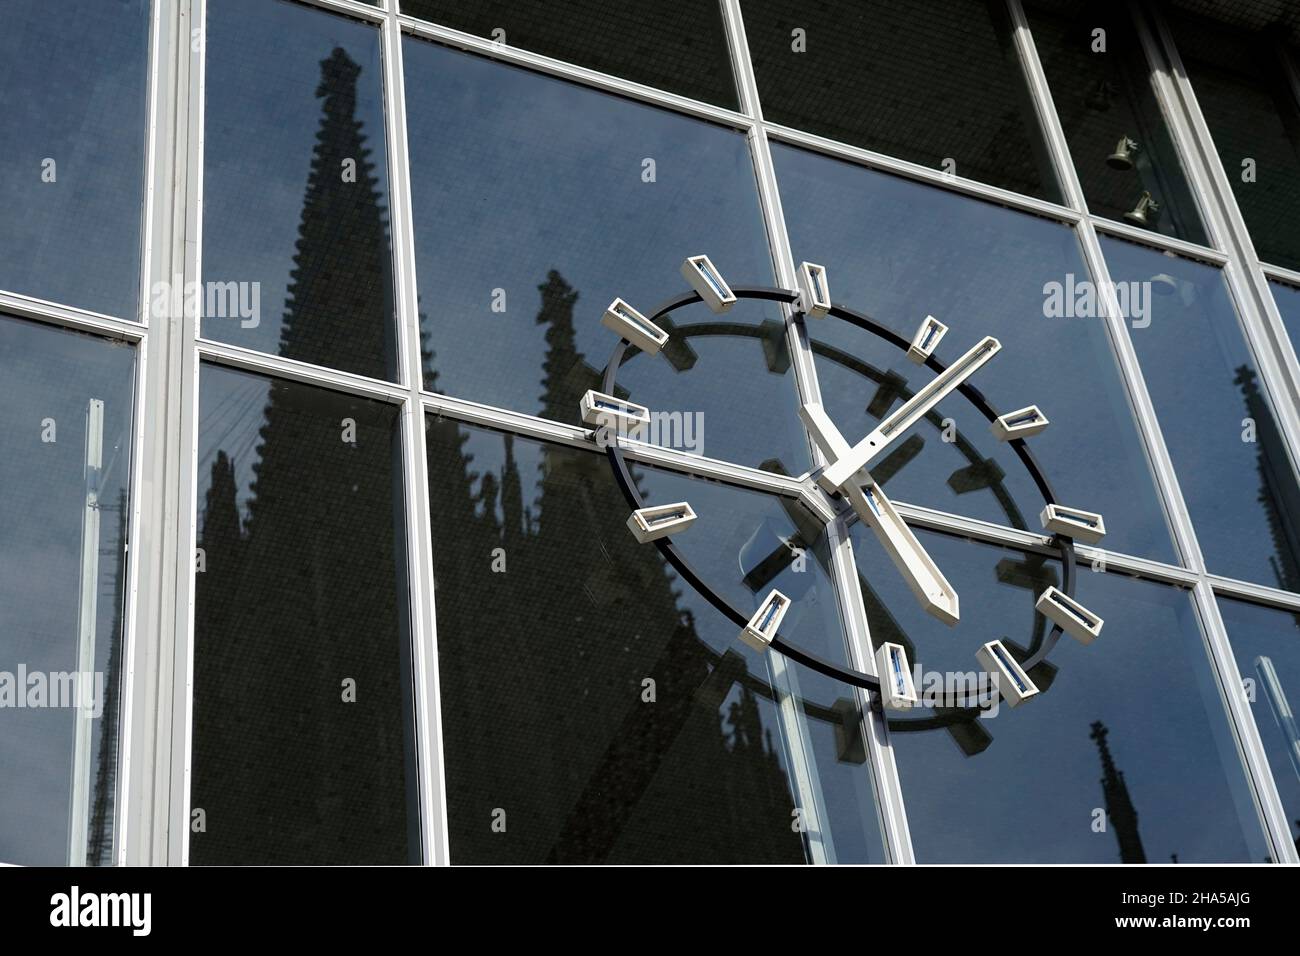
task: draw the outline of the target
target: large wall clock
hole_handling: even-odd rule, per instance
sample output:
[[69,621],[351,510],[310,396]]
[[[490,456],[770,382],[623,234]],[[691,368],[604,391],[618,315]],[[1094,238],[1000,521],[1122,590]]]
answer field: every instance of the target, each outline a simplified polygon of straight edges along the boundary
[[[654,545],[684,580],[739,627],[738,639],[757,650],[784,655],[816,671],[868,691],[876,708],[905,712],[920,703],[907,650],[900,642],[876,641],[873,675],[837,664],[808,651],[781,634],[780,627],[792,600],[776,588],[766,592],[751,615],[743,612],[700,575],[672,540],[697,519],[689,501],[646,506],[623,453],[626,441],[638,439],[650,422],[651,410],[619,395],[617,377],[620,366],[638,351],[654,358],[690,335],[691,326],[676,327],[669,317],[676,310],[703,301],[715,315],[726,314],[742,298],[787,303],[810,319],[830,318],[850,323],[886,341],[935,374],[923,387],[905,395],[897,409],[883,410],[873,431],[853,444],[841,433],[820,405],[804,404],[799,413],[825,462],[798,479],[811,514],[842,514],[869,527],[922,608],[950,627],[960,622],[960,597],[916,537],[870,471],[919,423],[934,419],[936,406],[955,391],[988,419],[993,436],[1011,446],[1044,500],[1039,517],[1061,561],[1061,585],[1049,584],[1037,593],[1034,606],[1052,626],[1049,632],[1019,656],[1000,639],[976,643],[975,659],[1003,699],[1013,708],[1041,693],[1030,673],[1042,665],[1063,633],[1087,645],[1101,634],[1103,619],[1075,599],[1075,539],[1093,545],[1106,533],[1102,515],[1059,503],[1028,442],[1051,424],[1036,404],[1001,414],[969,380],[1002,350],[997,338],[986,337],[948,364],[936,355],[948,327],[927,314],[909,338],[870,317],[831,301],[827,271],[816,263],[801,263],[798,290],[754,287],[732,288],[706,255],[694,255],[683,261],[682,272],[693,291],[671,298],[646,315],[620,298],[608,305],[601,322],[619,336],[599,390],[586,392],[581,403],[582,420],[596,429],[595,438],[604,447],[615,478],[631,509],[627,526],[640,542]],[[976,706],[956,707],[958,719],[969,719]],[[921,729],[936,722],[919,717],[905,722]],[[834,359],[853,366],[852,356]],[[1019,512],[1008,513],[1020,525]]]

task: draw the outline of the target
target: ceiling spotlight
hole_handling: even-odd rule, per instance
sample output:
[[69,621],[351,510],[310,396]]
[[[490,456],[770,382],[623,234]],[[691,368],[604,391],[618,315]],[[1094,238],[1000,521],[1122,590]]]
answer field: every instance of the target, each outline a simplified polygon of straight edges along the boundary
[[696,515],[688,502],[678,502],[669,504],[639,509],[630,514],[627,524],[639,543],[644,544],[686,529],[696,521]]
[[1045,530],[1065,535],[1088,544],[1097,544],[1106,533],[1104,522],[1102,515],[1074,508],[1069,508],[1056,504],[1048,504],[1040,514],[1040,520]]
[[910,666],[905,650],[901,644],[885,642],[881,645],[875,656],[878,677],[880,681],[882,704],[886,709],[903,710],[916,706],[918,701]]
[[918,365],[924,365],[944,335],[948,331],[948,327],[932,316],[927,315],[916,331],[907,352],[907,358]]
[[772,589],[739,635],[740,640],[751,648],[760,651],[766,650],[776,636],[781,622],[790,604],[789,599],[778,590]]
[[1129,170],[1133,168],[1136,154],[1140,148],[1138,143],[1126,135],[1120,139],[1113,153],[1107,157],[1106,162],[1111,168],[1119,170]]
[[649,408],[593,390],[588,390],[580,401],[580,416],[584,423],[598,429],[609,428],[629,438],[639,438],[651,421]]
[[1103,626],[1104,620],[1054,586],[1049,586],[1039,597],[1035,605],[1037,610],[1083,644],[1089,644],[1099,636]]
[[609,328],[648,355],[656,355],[669,338],[668,333],[620,298],[616,298],[607,308],[602,318],[602,324]]
[[831,306],[825,267],[805,261],[800,266],[798,273],[798,280],[801,294],[799,307],[806,316],[817,318],[825,317]]
[[1031,406],[1007,413],[996,419],[990,427],[998,441],[1027,438],[1044,431],[1050,422],[1036,405]]
[[984,671],[994,678],[999,692],[1009,706],[1014,708],[1039,692],[1038,688],[1000,640],[996,640],[983,645],[976,653],[976,657]]
[[1124,219],[1139,226],[1148,227],[1153,225],[1156,217],[1160,210],[1160,204],[1154,199],[1149,191],[1143,191],[1135,207],[1124,215]]

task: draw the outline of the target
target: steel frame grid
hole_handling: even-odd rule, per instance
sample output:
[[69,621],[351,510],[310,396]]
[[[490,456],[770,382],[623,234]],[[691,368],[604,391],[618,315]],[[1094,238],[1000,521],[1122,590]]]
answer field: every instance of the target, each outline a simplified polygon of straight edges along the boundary
[[[425,862],[448,862],[437,695],[436,639],[423,426],[427,413],[577,447],[592,448],[586,430],[420,390],[414,266],[400,45],[404,36],[420,37],[740,130],[749,140],[775,271],[791,289],[793,266],[769,150],[773,139],[1075,226],[1086,249],[1105,233],[1215,265],[1240,270],[1242,254],[1188,243],[1090,215],[1080,193],[1066,206],[1047,203],[763,121],[738,0],[720,0],[742,109],[727,110],[400,15],[391,1],[377,8],[351,0],[294,0],[373,23],[381,31],[403,383],[393,385],[197,338],[182,315],[144,325],[0,291],[0,311],[140,344],[132,500],[128,594],[123,639],[127,661],[115,850],[117,863],[187,863],[190,675],[192,671],[193,575],[177,573],[193,559],[198,370],[201,362],[246,369],[401,404],[413,633],[417,672],[422,835]],[[173,261],[184,264],[186,280],[200,277],[203,49],[189,56],[192,31],[202,29],[206,0],[185,0],[152,6],[148,168],[141,310],[146,319],[148,283],[169,277]],[[1080,545],[1080,558],[1103,557],[1113,571],[1193,589],[1212,660],[1232,655],[1212,596],[1217,593],[1282,609],[1300,609],[1300,595],[1206,573],[1166,453],[1125,332],[1114,344],[1184,568]],[[886,730],[872,726],[871,767],[887,857],[892,863],[912,860],[905,810]],[[629,449],[629,457],[656,466],[788,496],[797,494],[790,479],[653,446]],[[839,602],[853,662],[863,670],[874,666],[851,550],[842,521],[830,522]],[[899,502],[909,523],[952,534],[1034,551],[1048,551],[1046,537]],[[1051,134],[1056,119],[1018,0],[1010,0],[1018,49],[1063,186],[1072,178],[1067,148]],[[785,312],[801,398],[816,395],[816,378],[802,322]],[[1208,143],[1208,132],[1174,116],[1166,94],[1160,100],[1186,158],[1190,135]],[[1295,354],[1268,335],[1263,344],[1283,353],[1280,366],[1269,360],[1266,384],[1294,374]],[[1246,263],[1253,282],[1268,276],[1300,283],[1300,274],[1253,260]],[[1257,792],[1273,785],[1267,766],[1245,760]],[[1249,712],[1237,714],[1226,700],[1238,741],[1255,728]],[[1221,687],[1231,685],[1236,665],[1218,668]],[[1195,110],[1190,87],[1179,91],[1183,110]],[[1088,263],[1095,275],[1105,275],[1099,249]],[[183,398],[179,412],[164,408],[177,389]],[[1198,204],[1207,202],[1204,182],[1193,183]],[[177,625],[174,642],[164,639],[169,619]],[[145,495],[163,482],[162,502]],[[1262,305],[1266,321],[1276,329],[1277,317]],[[175,549],[170,575],[165,553]]]

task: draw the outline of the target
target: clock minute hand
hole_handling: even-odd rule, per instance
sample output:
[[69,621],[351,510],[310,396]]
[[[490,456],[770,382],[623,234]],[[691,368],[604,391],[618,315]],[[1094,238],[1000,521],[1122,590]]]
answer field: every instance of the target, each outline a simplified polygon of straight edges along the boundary
[[[924,610],[950,626],[959,621],[959,602],[958,595],[874,480],[865,472],[865,483],[859,486],[860,475],[854,475],[843,491],[856,513],[874,533]],[[818,403],[801,406],[800,414],[818,446],[829,460],[836,461],[850,451],[849,445]]]
[[1001,350],[1001,342],[989,335],[979,342],[885,419],[868,435],[825,469],[818,480],[827,491],[836,492],[912,425]]

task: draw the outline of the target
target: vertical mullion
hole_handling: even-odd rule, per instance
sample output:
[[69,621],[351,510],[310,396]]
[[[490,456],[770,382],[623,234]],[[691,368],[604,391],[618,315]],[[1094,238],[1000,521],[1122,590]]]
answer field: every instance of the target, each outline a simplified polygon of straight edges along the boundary
[[424,414],[420,394],[422,383],[422,359],[406,119],[401,27],[390,4],[383,27],[384,98],[389,165],[391,222],[395,275],[396,305],[399,319],[403,374],[409,393],[403,408],[402,439],[409,597],[413,647],[412,662],[419,780],[422,857],[426,864],[448,864],[449,859],[439,683],[431,518]]
[[[1277,858],[1287,859],[1289,838],[1279,841],[1279,833],[1287,834],[1286,822],[1255,722],[1241,692],[1241,678],[1206,573],[1204,559],[1136,355],[1086,203],[1036,50],[1020,0],[1008,0],[1022,62],[1035,97],[1042,101],[1048,144],[1068,195],[1084,214],[1077,227],[1087,265],[1102,293],[1101,298],[1111,341],[1157,488],[1165,507],[1167,521],[1183,561],[1199,578],[1191,594],[1205,644],[1261,824]],[[1207,202],[1189,168],[1199,205]],[[1167,116],[1172,125],[1177,117]]]
[[[749,52],[739,0],[721,0],[742,111],[754,121],[747,133],[772,260],[778,283],[786,289],[798,289],[795,263],[786,225],[752,60]],[[892,863],[914,863],[914,858],[899,779],[884,715],[871,709],[869,696],[855,689],[855,698],[864,716],[868,754],[886,860]],[[848,640],[850,657],[856,668],[872,674],[876,673],[865,609],[858,584],[851,541],[834,525],[826,530],[831,544],[833,581]],[[792,307],[781,304],[800,403],[820,403],[820,392],[814,360],[804,321],[796,321]],[[815,466],[824,464],[824,457],[806,433],[811,460]]]

